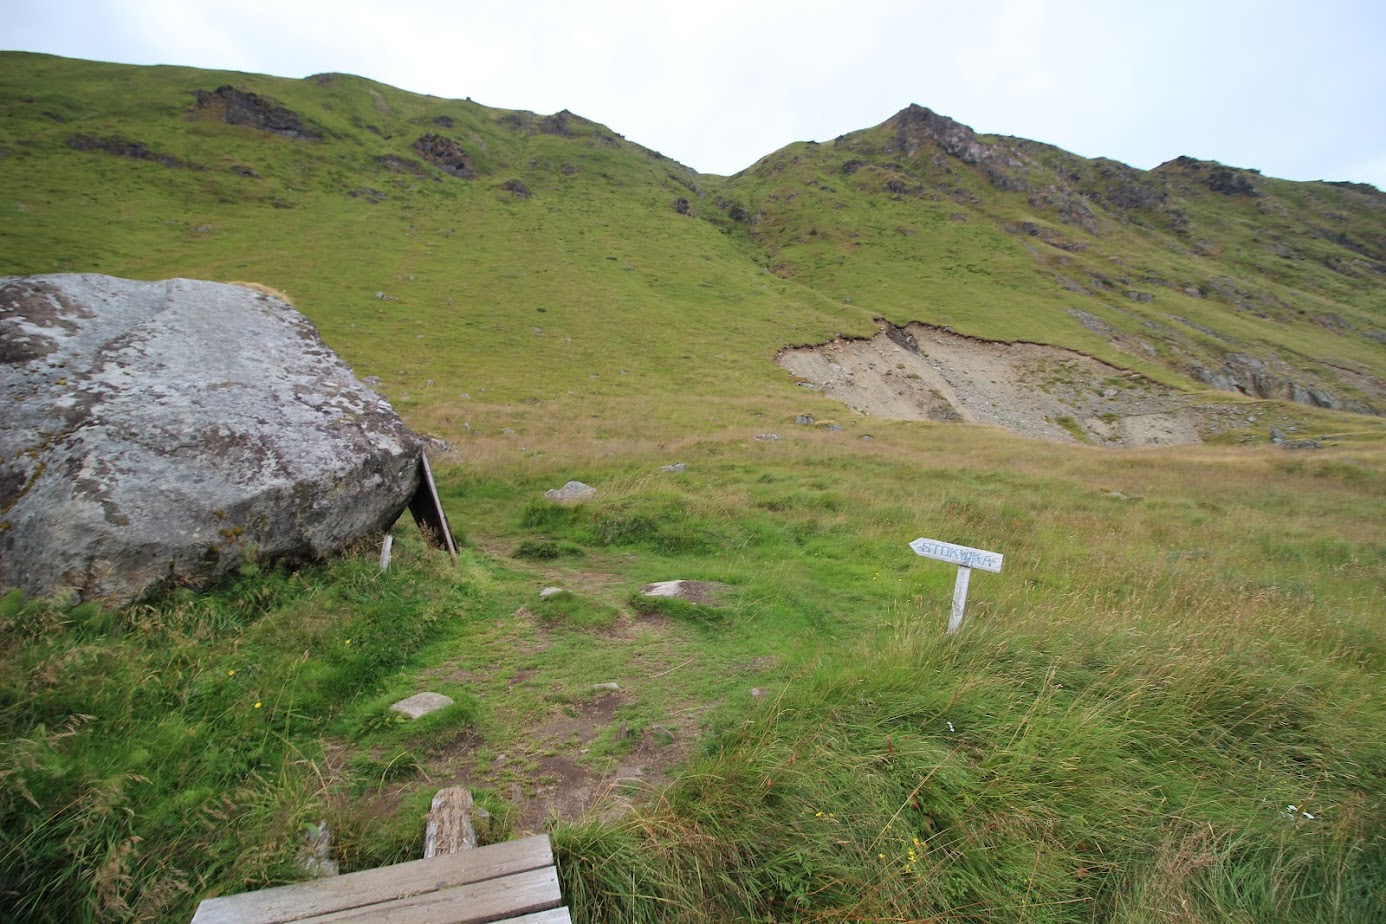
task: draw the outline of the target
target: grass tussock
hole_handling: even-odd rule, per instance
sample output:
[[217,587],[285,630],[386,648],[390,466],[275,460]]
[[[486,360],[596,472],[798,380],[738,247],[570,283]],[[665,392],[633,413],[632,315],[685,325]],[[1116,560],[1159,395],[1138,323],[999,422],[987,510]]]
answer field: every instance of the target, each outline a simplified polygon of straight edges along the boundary
[[[353,702],[389,687],[401,667],[444,634],[470,587],[439,583],[434,564],[406,542],[405,567],[382,575],[365,555],[294,573],[248,568],[210,595],[179,590],[160,600],[113,613],[85,604],[68,610],[10,592],[0,602],[0,637],[3,641],[0,760],[3,794],[0,798],[0,887],[17,920],[168,920],[183,917],[198,896],[301,877],[295,861],[305,824],[329,816],[347,845],[360,836],[364,819],[349,820],[334,809],[324,743]],[[404,858],[389,849],[395,838],[381,837],[361,857],[371,862]],[[469,715],[432,718],[433,722],[471,720]]]
[[[1370,921],[1378,914],[1383,877],[1382,803],[1369,807],[1355,795],[1385,769],[1370,721],[1342,721],[1322,737],[1302,731],[1306,712],[1328,705],[1321,697],[1297,696],[1260,660],[1226,662],[1225,651],[1199,651],[1172,664],[1165,655],[1173,636],[1132,646],[1089,633],[1083,653],[1035,655],[1036,639],[985,628],[958,642],[910,624],[897,629],[886,649],[852,650],[804,672],[750,719],[721,729],[678,781],[620,825],[559,828],[566,883],[598,920],[938,920],[1139,921],[1172,915],[1181,920]],[[1366,766],[1347,756],[1374,754]]]

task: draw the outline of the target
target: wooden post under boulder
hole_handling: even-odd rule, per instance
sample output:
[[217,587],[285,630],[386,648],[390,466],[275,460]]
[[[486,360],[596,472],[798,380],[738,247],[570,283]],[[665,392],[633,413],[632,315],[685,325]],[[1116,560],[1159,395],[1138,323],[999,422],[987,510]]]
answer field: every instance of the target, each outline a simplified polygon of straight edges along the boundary
[[419,458],[419,484],[408,505],[410,511],[428,542],[436,547],[445,549],[456,563],[458,555],[449,524],[438,494],[426,453],[421,451]]

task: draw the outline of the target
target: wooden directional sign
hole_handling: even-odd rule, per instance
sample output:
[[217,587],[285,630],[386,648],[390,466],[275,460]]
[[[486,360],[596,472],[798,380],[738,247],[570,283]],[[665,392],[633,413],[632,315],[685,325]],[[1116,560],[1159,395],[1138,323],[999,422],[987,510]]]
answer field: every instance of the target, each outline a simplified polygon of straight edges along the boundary
[[1003,558],[1002,554],[924,538],[919,538],[908,544],[918,555],[955,564],[999,573],[1002,569]]
[[993,572],[1001,572],[1004,558],[1002,554],[920,537],[909,544],[911,549],[920,556],[951,563],[958,566],[958,570],[948,630],[949,635],[955,632],[961,627],[971,571],[974,567]]

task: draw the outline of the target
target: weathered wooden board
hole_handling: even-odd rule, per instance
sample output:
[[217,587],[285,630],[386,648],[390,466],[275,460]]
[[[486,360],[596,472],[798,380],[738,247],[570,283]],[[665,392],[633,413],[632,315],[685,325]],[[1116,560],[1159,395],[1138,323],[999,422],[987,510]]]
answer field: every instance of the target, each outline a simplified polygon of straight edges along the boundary
[[303,924],[474,924],[487,924],[515,916],[554,908],[562,902],[556,867],[547,867],[482,882],[463,885],[317,916],[297,919]]
[[[204,900],[193,917],[193,924],[284,924],[402,899],[493,881],[537,871],[545,872],[553,882],[552,899],[548,904],[502,908],[496,916],[483,919],[489,921],[556,906],[561,903],[549,838],[542,834],[481,848],[323,879]],[[373,920],[396,920],[392,915],[385,918],[378,907]],[[516,884],[504,888],[505,894],[516,895]],[[398,920],[427,920],[434,924],[445,919],[403,918]],[[517,885],[533,886],[531,879]],[[526,897],[529,893],[522,890],[517,897]]]
[[571,924],[571,919],[569,911],[565,906],[518,917],[506,919],[496,924]]
[[477,848],[477,836],[472,819],[474,804],[470,791],[464,787],[448,787],[439,791],[433,798],[426,823],[424,859]]
[[425,535],[438,543],[440,547],[446,549],[453,560],[457,560],[458,555],[449,524],[441,503],[426,453],[420,452],[420,483],[409,503],[411,513]]

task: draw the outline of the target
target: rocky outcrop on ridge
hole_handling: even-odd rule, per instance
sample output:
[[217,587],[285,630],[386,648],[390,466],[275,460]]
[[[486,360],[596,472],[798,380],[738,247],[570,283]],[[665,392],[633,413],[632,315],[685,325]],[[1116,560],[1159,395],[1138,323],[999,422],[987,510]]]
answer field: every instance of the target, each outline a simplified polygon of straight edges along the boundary
[[221,120],[228,124],[245,126],[297,140],[320,141],[320,135],[308,129],[302,117],[272,98],[224,84],[213,91],[195,90],[195,109],[219,113]]

